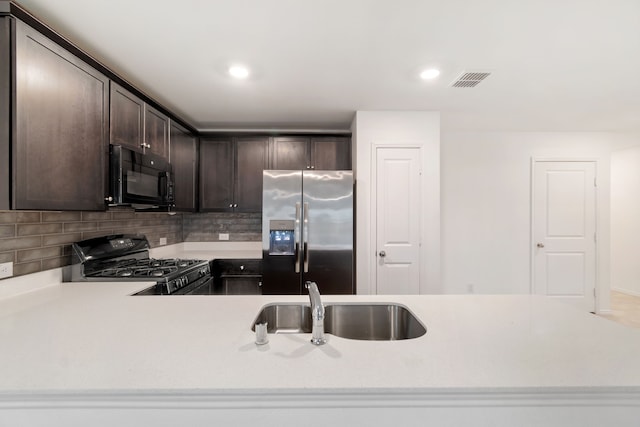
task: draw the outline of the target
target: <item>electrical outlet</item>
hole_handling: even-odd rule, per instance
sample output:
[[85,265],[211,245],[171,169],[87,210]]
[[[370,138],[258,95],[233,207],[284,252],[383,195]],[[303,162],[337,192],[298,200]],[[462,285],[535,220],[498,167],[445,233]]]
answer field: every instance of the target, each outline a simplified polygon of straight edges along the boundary
[[219,240],[222,241],[228,241],[229,239],[229,234],[227,233],[219,233]]
[[7,262],[5,263],[1,263],[0,266],[0,279],[9,277],[13,276],[13,263],[11,262]]
[[167,238],[165,237],[161,237],[159,240],[159,244],[162,245],[166,245],[167,243]]

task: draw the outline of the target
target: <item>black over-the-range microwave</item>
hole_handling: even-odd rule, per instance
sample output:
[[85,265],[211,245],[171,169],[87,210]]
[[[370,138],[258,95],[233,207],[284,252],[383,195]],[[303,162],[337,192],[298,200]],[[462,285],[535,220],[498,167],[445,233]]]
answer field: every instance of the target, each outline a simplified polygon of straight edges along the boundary
[[171,164],[163,158],[153,154],[136,152],[118,145],[110,145],[110,193],[109,204],[116,205],[128,205],[146,207],[169,207],[174,205],[173,177]]

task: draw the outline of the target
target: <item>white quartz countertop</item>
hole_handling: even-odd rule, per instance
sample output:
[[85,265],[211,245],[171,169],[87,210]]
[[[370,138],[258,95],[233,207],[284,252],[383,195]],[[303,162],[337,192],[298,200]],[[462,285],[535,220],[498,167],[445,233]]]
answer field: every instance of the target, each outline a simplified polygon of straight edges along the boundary
[[54,285],[32,292],[0,300],[0,394],[9,395],[36,392],[176,392],[343,391],[418,390],[423,391],[500,390],[603,390],[640,391],[640,332],[540,296],[323,296],[323,302],[397,302],[405,305],[427,326],[427,334],[417,339],[390,342],[349,340],[329,335],[327,345],[315,346],[309,343],[310,334],[269,334],[270,343],[256,347],[250,325],[263,305],[272,302],[309,302],[306,296],[129,296],[150,283],[86,282]]
[[211,260],[216,259],[262,259],[262,242],[186,242],[182,243],[154,248],[150,250],[150,256],[154,258],[172,258],[195,259]]

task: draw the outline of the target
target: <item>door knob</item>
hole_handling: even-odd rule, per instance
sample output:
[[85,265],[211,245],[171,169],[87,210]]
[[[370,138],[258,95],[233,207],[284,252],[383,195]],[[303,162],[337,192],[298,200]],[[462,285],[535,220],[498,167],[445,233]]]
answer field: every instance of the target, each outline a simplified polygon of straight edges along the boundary
[[543,248],[546,246],[542,243],[537,243],[537,247],[539,248]]
[[386,256],[386,252],[384,251],[380,251],[379,254],[380,257],[384,257]]

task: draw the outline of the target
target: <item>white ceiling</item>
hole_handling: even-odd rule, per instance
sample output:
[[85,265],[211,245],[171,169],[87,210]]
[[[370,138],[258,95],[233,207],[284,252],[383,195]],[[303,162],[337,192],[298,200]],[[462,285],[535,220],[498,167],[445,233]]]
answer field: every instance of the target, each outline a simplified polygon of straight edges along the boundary
[[[440,110],[443,130],[597,131],[640,131],[640,0],[180,0],[18,0],[20,4],[129,81],[199,129],[348,129],[356,110]],[[451,88],[452,81],[466,70],[489,70],[493,74],[475,88]],[[225,72],[232,62],[242,62],[253,70],[249,80],[233,81]],[[421,81],[417,75],[426,66],[438,66],[443,74],[435,81]]]

